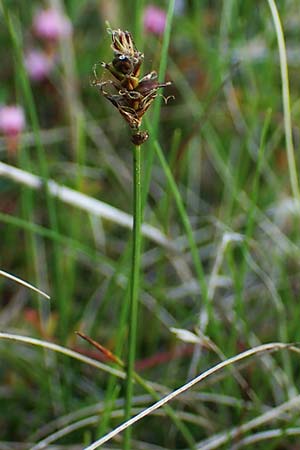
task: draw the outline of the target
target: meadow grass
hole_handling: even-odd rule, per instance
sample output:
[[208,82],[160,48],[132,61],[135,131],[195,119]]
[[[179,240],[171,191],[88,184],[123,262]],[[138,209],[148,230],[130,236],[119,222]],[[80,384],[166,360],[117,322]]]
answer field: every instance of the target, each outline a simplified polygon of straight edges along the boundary
[[[23,62],[29,47],[46,45],[33,34],[32,19],[41,2],[0,1],[1,82],[0,104],[22,104],[26,115],[26,129],[15,152],[8,152],[8,139],[0,136],[1,242],[0,291],[0,448],[40,449],[59,444],[60,449],[80,448],[169,449],[290,449],[299,446],[299,297],[299,196],[298,163],[300,104],[298,97],[300,14],[297,1],[265,0],[254,8],[251,0],[184,1],[181,13],[178,0],[154,2],[166,12],[165,34],[159,36],[144,31],[143,16],[148,0],[81,2],[50,0],[48,4],[63,11],[72,22],[73,33],[47,47],[48,54],[56,52],[55,66],[47,79],[35,83],[29,76]],[[132,145],[127,124],[93,86],[93,64],[111,60],[110,37],[105,28],[108,22],[112,28],[130,29],[138,47],[145,55],[143,74],[156,69],[160,82],[171,80],[173,84],[162,91],[168,102],[158,95],[142,123],[151,136],[140,148]],[[103,346],[104,354],[75,335],[77,330]],[[97,65],[97,78],[103,79],[102,69]]]

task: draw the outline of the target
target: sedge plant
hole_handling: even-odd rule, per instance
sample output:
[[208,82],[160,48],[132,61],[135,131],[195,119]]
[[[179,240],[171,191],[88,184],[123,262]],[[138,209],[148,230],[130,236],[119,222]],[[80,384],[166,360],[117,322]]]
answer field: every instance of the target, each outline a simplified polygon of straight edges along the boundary
[[[97,77],[96,69],[94,69],[95,78],[93,84],[99,89],[100,93],[114,105],[129,125],[132,131],[133,155],[133,226],[130,289],[128,343],[128,352],[126,368],[127,377],[126,384],[125,420],[130,419],[133,393],[133,383],[135,376],[134,366],[136,351],[140,274],[141,246],[142,204],[141,179],[141,145],[148,139],[149,135],[147,131],[141,131],[142,118],[157,95],[159,89],[170,84],[171,82],[159,83],[157,73],[153,71],[140,78],[141,66],[144,59],[143,53],[137,50],[130,32],[126,31],[109,29],[112,39],[111,47],[113,52],[113,60],[109,63],[104,62],[100,65],[111,74],[113,79],[103,81]],[[125,433],[124,449],[128,450],[130,446],[130,429]]]

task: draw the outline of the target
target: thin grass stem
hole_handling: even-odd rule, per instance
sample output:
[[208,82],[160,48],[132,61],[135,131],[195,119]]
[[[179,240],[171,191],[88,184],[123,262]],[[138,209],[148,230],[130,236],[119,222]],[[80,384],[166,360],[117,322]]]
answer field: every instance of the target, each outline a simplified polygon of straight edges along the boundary
[[287,58],[285,40],[279,14],[274,0],[267,0],[271,11],[277,38],[279,54],[282,88],[282,95],[284,118],[284,124],[286,144],[290,181],[293,197],[300,202],[300,193],[295,156],[295,152],[293,143],[292,132],[291,114],[290,97],[289,82]]
[[[133,226],[132,249],[131,275],[130,278],[130,295],[129,318],[128,354],[127,361],[127,371],[125,400],[125,420],[130,420],[131,412],[133,392],[134,368],[136,352],[138,314],[139,292],[140,272],[141,250],[141,230],[142,218],[141,195],[141,146],[134,146],[133,155]],[[124,450],[129,450],[131,447],[131,429],[124,434]]]
[[159,160],[164,172],[171,191],[174,197],[175,202],[183,225],[186,233],[196,273],[200,287],[201,292],[206,310],[209,323],[212,318],[212,306],[209,301],[208,294],[208,289],[202,264],[200,259],[196,241],[194,237],[192,227],[190,223],[189,218],[185,209],[183,201],[173,176],[163,153],[158,141],[154,141],[154,146]]
[[[166,72],[167,68],[168,54],[171,32],[173,18],[174,14],[175,0],[170,0],[167,13],[166,24],[162,45],[162,48],[160,58],[160,65],[158,75],[159,80],[161,81],[165,79]],[[150,183],[153,163],[154,155],[154,149],[151,144],[147,149],[147,153],[145,175],[145,180],[143,184],[143,209],[145,205]],[[153,142],[157,139],[161,106],[161,99],[162,98],[158,97],[155,102],[153,108],[153,112],[151,120],[151,141]],[[148,127],[149,119],[146,118],[146,123]]]
[[266,115],[261,134],[260,145],[258,151],[256,169],[254,175],[252,193],[250,198],[251,202],[248,214],[245,235],[245,239],[243,239],[242,244],[243,261],[240,265],[237,278],[237,288],[236,305],[235,305],[238,318],[244,317],[243,290],[247,267],[247,261],[246,257],[247,255],[249,242],[252,237],[255,221],[255,206],[257,204],[259,189],[259,178],[261,174],[263,166],[267,132],[269,128],[271,117],[271,110],[269,110]]
[[145,0],[135,0],[134,5],[134,16],[133,21],[134,19],[133,26],[133,36],[135,36],[135,40],[138,48],[142,48],[143,46],[143,41],[142,24],[143,12]]

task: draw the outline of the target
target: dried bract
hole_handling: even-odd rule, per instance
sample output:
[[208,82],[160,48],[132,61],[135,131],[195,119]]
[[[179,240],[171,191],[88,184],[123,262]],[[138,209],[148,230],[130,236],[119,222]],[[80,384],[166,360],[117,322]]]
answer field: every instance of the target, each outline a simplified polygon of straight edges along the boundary
[[134,145],[140,145],[144,143],[148,139],[149,135],[150,134],[146,131],[138,131],[132,135],[132,139],[131,139]]
[[114,53],[114,57],[111,63],[101,63],[101,65],[113,75],[114,80],[104,81],[99,80],[94,69],[95,78],[93,84],[99,88],[101,94],[111,102],[119,111],[122,116],[127,122],[133,131],[132,142],[136,145],[140,145],[148,139],[148,133],[139,131],[143,116],[150,106],[157,95],[158,89],[171,84],[171,82],[159,83],[157,79],[157,74],[154,70],[140,79],[140,68],[144,58],[143,54],[137,50],[131,35],[128,31],[119,30],[110,30],[112,37],[112,43],[111,47]]

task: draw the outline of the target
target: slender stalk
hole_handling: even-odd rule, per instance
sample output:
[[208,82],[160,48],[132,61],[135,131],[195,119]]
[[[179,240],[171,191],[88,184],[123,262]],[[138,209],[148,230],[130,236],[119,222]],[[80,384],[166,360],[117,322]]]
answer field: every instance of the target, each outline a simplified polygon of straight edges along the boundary
[[[125,421],[131,417],[132,400],[133,392],[134,369],[136,350],[137,330],[138,308],[139,285],[140,271],[141,247],[141,224],[142,220],[141,197],[141,150],[140,146],[134,146],[133,159],[133,218],[132,259],[130,283],[130,297],[129,320],[128,354],[127,361],[126,395],[125,410]],[[124,450],[129,450],[130,448],[131,430],[128,428],[124,436]]]
[[[271,110],[268,110],[263,126],[257,158],[256,170],[255,171],[252,191],[251,196],[252,201],[250,205],[249,211],[247,214],[247,220],[245,234],[245,238],[242,243],[242,250],[243,258],[242,262],[239,262],[239,269],[237,275],[237,299],[235,307],[237,312],[236,317],[240,318],[245,317],[244,312],[244,301],[243,294],[244,284],[247,268],[247,254],[249,246],[249,242],[253,234],[255,222],[255,206],[257,204],[259,189],[259,179],[262,171],[264,160],[264,154],[266,142],[266,138],[270,123],[271,115]],[[237,328],[235,328],[234,332],[237,332]]]
[[142,21],[144,5],[145,0],[136,0],[134,1],[133,10],[134,15],[133,20],[133,36],[135,36],[135,44],[136,42],[138,48],[143,48],[144,39],[142,29]]
[[282,95],[284,119],[284,124],[286,144],[288,163],[291,188],[293,196],[296,200],[300,201],[300,194],[295,155],[292,133],[291,112],[290,100],[289,83],[288,68],[285,41],[280,18],[276,4],[274,0],[268,0],[268,4],[271,11],[277,38],[280,64],[282,88]]
[[195,270],[206,310],[208,319],[208,324],[212,319],[213,321],[212,306],[208,296],[208,289],[202,264],[196,242],[193,234],[193,230],[187,213],[180,193],[165,157],[161,148],[157,140],[154,143],[154,148],[164,172],[171,192],[174,197],[178,212],[186,233]]
[[[98,433],[100,437],[107,432],[106,429],[110,426],[111,414],[114,408],[119,392],[119,383],[117,377],[111,376],[108,380],[105,397],[105,408],[101,417],[99,416],[100,421],[99,422]],[[123,299],[120,310],[118,325],[116,329],[117,331],[115,339],[116,342],[114,354],[119,360],[124,349],[124,340],[127,330],[127,321],[129,305],[130,287],[127,282],[126,291],[123,292]],[[112,292],[115,285],[118,287],[117,278],[122,272],[124,275],[124,270],[130,258],[131,248],[130,242],[124,251],[106,292],[104,301],[111,298]],[[125,371],[125,365],[122,360],[121,368]]]
[[[173,18],[174,14],[175,0],[170,0],[168,6],[166,25],[164,33],[160,58],[160,65],[158,75],[159,81],[164,80],[166,75],[168,58],[168,53],[170,41]],[[155,151],[152,144],[147,147],[145,171],[145,177],[143,197],[143,207],[145,207],[146,203],[151,180],[151,176],[152,170]],[[154,104],[153,113],[151,120],[151,139],[153,143],[157,139],[159,127],[159,122],[161,107],[161,99],[159,96],[156,100]],[[146,118],[147,127],[150,122],[148,118]]]

